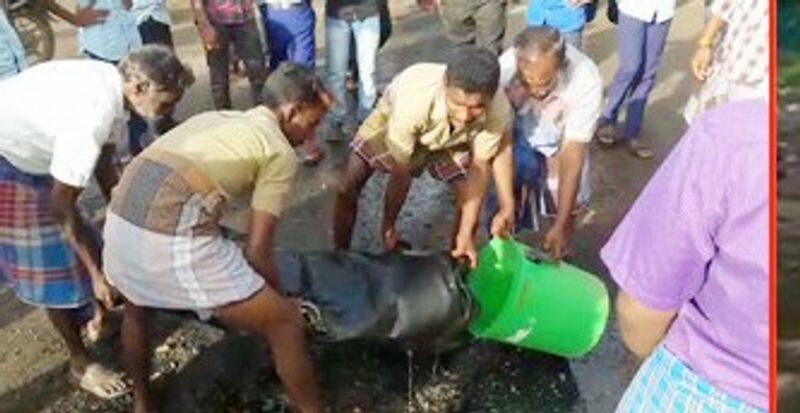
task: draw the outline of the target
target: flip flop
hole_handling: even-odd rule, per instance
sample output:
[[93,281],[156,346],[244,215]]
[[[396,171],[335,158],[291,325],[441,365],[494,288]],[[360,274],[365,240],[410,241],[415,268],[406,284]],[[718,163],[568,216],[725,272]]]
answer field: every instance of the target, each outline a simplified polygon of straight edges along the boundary
[[598,127],[595,133],[598,141],[602,144],[608,146],[612,145],[617,142],[617,135],[616,126],[612,124],[609,124]]
[[635,156],[642,159],[650,159],[655,156],[655,152],[648,146],[643,143],[638,139],[631,139],[627,144],[629,149],[633,154]]
[[124,379],[123,375],[119,373],[115,373],[109,370],[97,363],[90,363],[85,369],[83,374],[79,374],[72,369],[70,373],[71,380],[75,385],[99,398],[110,400],[123,395],[131,391],[131,386]]

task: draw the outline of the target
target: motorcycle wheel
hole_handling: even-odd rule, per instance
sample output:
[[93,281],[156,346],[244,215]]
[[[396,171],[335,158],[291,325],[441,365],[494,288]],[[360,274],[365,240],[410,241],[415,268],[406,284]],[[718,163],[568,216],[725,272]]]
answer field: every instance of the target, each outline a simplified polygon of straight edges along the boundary
[[25,7],[14,11],[11,17],[12,23],[18,34],[26,52],[28,64],[32,65],[52,59],[54,55],[55,42],[54,33],[47,16],[46,12],[38,12],[30,8]]

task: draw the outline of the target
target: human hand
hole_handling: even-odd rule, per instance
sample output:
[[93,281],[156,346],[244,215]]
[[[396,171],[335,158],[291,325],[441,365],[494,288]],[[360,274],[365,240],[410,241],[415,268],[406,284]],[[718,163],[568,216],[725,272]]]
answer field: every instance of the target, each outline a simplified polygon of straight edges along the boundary
[[218,34],[216,30],[211,24],[206,22],[207,23],[199,23],[197,27],[198,27],[198,31],[205,50],[208,52],[219,48],[219,39]]
[[692,67],[692,71],[696,79],[702,82],[706,80],[710,73],[710,68],[713,58],[713,50],[711,46],[699,45],[695,51],[691,63]]
[[91,0],[87,6],[83,7],[78,6],[74,14],[74,22],[77,27],[86,27],[102,23],[104,22],[109,12],[108,10],[101,10],[95,9],[96,0]]
[[509,208],[501,208],[493,218],[491,226],[491,233],[493,237],[498,237],[504,239],[509,237],[513,231],[515,223],[515,215],[513,209]]
[[569,240],[569,234],[564,225],[553,225],[546,234],[543,243],[543,249],[548,252],[554,261],[560,261],[563,257],[565,255]]
[[455,248],[451,252],[452,257],[457,259],[462,258],[466,258],[468,261],[471,269],[477,268],[477,252],[474,244],[474,240],[471,234],[459,234],[456,238]]

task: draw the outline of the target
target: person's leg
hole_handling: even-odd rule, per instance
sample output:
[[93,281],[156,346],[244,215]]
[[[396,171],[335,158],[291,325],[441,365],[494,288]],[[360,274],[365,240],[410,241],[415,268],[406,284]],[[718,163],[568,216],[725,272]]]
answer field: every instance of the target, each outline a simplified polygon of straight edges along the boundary
[[502,50],[502,42],[505,35],[507,18],[506,17],[507,0],[480,0],[480,4],[475,12],[474,17],[476,32],[476,45],[485,47],[499,55]]
[[360,123],[369,115],[375,103],[377,95],[376,84],[376,63],[380,37],[380,20],[378,16],[373,16],[360,21],[354,22],[352,26],[356,44],[356,51],[358,70],[359,89],[358,102],[357,119]]
[[155,411],[155,406],[149,392],[150,356],[149,339],[149,320],[152,314],[151,310],[138,306],[126,300],[121,334],[122,346],[122,360],[127,374],[133,385],[133,405],[134,413],[146,413]]
[[315,36],[316,16],[314,10],[307,4],[295,12],[295,17],[293,20],[293,40],[288,52],[288,59],[313,70],[316,65],[316,51]]
[[229,87],[229,68],[230,46],[230,37],[226,25],[215,25],[219,38],[219,48],[206,52],[207,64],[208,62],[211,89],[214,105],[217,110],[229,109],[232,108]]
[[73,316],[73,312],[69,309],[64,309],[48,308],[46,311],[49,319],[65,343],[70,357],[70,364],[72,369],[77,375],[81,375],[90,362],[91,358],[80,336],[80,326]]
[[270,347],[276,370],[291,401],[301,413],[322,413],[322,405],[320,393],[308,347],[303,319],[298,309],[289,301],[268,287],[264,287],[261,291],[251,298],[239,303],[229,305],[215,310],[215,314],[224,322],[235,328],[244,330],[259,335]]
[[379,48],[382,48],[391,36],[393,27],[390,10],[388,4],[388,0],[379,2],[380,30],[380,35]]
[[655,23],[646,25],[646,29],[644,47],[644,57],[643,68],[640,80],[631,91],[628,101],[626,113],[626,123],[624,132],[622,136],[623,141],[637,138],[640,132],[646,106],[649,95],[653,89],[670,26],[670,21],[659,24]]
[[265,66],[265,60],[260,41],[258,29],[255,21],[251,20],[241,25],[235,26],[235,31],[233,36],[236,55],[241,59],[244,64],[250,85],[251,102],[253,106],[260,105],[263,101],[262,91],[267,75],[267,70]]
[[337,195],[334,208],[334,249],[339,250],[345,250],[349,248],[351,242],[353,227],[355,223],[357,215],[358,202],[361,191],[369,178],[373,173],[373,169],[369,166],[365,160],[355,153],[349,155],[347,167],[343,172],[338,186]]
[[471,45],[476,44],[476,34],[475,21],[473,17],[476,8],[475,4],[477,0],[449,0],[444,2],[440,2],[440,8],[441,18],[448,40],[456,46]]
[[269,52],[269,69],[274,70],[282,62],[288,59],[287,53],[289,45],[291,42],[291,37],[288,25],[284,18],[284,11],[271,9],[265,3],[259,6],[262,22],[266,35],[267,44]]
[[401,241],[395,225],[399,214],[406,199],[412,182],[412,176],[402,177],[395,174],[390,174],[388,180],[384,197],[384,209],[381,228],[382,239],[385,250],[390,251],[396,249]]
[[645,38],[646,23],[620,12],[617,28],[617,35],[619,62],[619,66],[615,74],[614,78],[607,91],[607,99],[601,115],[600,124],[602,125],[616,122],[620,107],[629,93],[641,71],[644,60],[643,54]]
[[347,75],[347,63],[351,52],[350,45],[351,28],[350,23],[341,19],[333,18],[328,16],[326,19],[326,60],[326,68],[328,84],[329,89],[337,103],[330,111],[330,118],[335,127],[340,127],[345,120],[347,115],[346,79]]

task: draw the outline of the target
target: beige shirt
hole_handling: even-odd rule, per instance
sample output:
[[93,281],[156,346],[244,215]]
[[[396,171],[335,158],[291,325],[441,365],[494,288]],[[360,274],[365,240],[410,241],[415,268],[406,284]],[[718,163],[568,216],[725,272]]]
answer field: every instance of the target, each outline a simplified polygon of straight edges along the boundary
[[282,213],[288,202],[297,168],[297,158],[294,150],[280,128],[278,120],[274,113],[265,107],[261,106],[245,112],[208,112],[194,116],[151,145],[154,149],[173,154],[187,160],[222,192],[229,206],[240,205],[248,200],[251,208],[278,216]]
[[432,152],[458,147],[468,146],[477,160],[488,160],[495,156],[504,133],[509,126],[511,113],[510,105],[503,91],[499,89],[488,106],[484,115],[463,130],[456,133],[452,133],[448,115],[445,93],[445,74],[446,66],[441,64],[422,63],[410,66],[394,78],[373,112],[365,121],[359,130],[359,136],[363,139],[382,139],[392,157],[399,162],[406,164],[421,150]]

